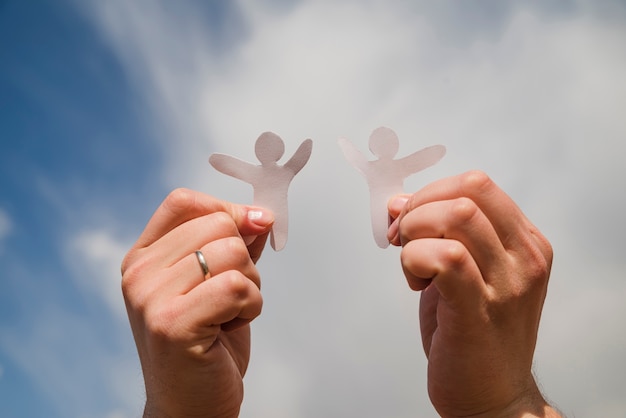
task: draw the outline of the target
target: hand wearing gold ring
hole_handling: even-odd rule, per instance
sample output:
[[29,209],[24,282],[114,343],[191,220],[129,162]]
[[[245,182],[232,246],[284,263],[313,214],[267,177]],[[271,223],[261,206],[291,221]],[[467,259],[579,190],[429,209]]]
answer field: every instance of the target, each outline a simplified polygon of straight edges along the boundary
[[[128,253],[122,264],[122,288],[144,375],[147,398],[145,416],[204,416],[206,405],[213,405],[210,416],[236,416],[242,399],[242,381],[249,359],[249,324],[261,311],[260,277],[255,264],[261,253],[273,221],[272,214],[267,210],[232,204],[194,191],[179,189],[171,193],[156,211],[136,243]],[[203,275],[197,274],[199,262]],[[191,400],[181,404],[181,398]],[[207,259],[211,260],[210,272]]]

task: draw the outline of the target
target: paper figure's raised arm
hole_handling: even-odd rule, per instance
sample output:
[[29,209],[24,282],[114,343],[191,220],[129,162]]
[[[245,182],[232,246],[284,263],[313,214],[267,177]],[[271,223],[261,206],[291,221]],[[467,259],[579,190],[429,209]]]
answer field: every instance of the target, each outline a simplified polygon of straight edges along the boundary
[[312,150],[312,139],[306,139],[298,148],[294,154],[284,165],[284,167],[292,171],[294,175],[298,173],[304,166],[308,161],[310,157]]
[[398,166],[402,168],[404,178],[410,175],[423,170],[433,165],[443,158],[446,152],[445,146],[441,145],[433,145],[413,153],[407,156],[397,160]]
[[366,157],[348,140],[344,138],[339,138],[338,142],[341,149],[347,161],[359,171],[363,175],[367,178],[367,165],[368,161]]
[[254,165],[238,159],[228,155],[215,153],[210,156],[209,161],[214,168],[222,173],[244,181],[249,182]]

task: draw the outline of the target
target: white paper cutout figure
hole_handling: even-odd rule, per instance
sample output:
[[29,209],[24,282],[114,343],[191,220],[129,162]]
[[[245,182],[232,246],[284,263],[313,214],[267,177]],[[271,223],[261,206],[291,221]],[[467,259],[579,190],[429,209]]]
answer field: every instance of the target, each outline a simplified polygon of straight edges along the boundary
[[433,165],[445,155],[446,149],[441,145],[430,146],[400,159],[394,159],[399,149],[399,142],[396,133],[391,129],[384,127],[379,127],[373,131],[369,139],[369,149],[378,159],[370,161],[350,142],[344,138],[339,138],[339,144],[348,162],[353,166],[366,178],[370,193],[371,223],[375,241],[380,248],[386,248],[389,244],[387,237],[387,232],[389,225],[389,218],[387,206],[389,199],[395,195],[403,192],[404,179],[409,176]]
[[254,194],[254,205],[269,208],[274,212],[275,220],[270,236],[271,247],[276,251],[283,249],[286,243],[288,234],[288,190],[290,182],[308,161],[312,150],[312,139],[306,139],[299,147],[292,157],[282,166],[277,164],[278,160],[283,156],[285,149],[283,140],[273,132],[264,132],[258,138],[255,145],[255,153],[261,165],[252,164],[224,154],[212,154],[209,159],[210,164],[218,171],[244,181],[252,185]]

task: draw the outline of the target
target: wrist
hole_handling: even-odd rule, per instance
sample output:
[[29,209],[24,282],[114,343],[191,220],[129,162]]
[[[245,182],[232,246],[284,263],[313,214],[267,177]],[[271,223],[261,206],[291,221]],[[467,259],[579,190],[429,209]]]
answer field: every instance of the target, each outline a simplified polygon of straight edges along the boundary
[[546,401],[537,387],[535,380],[532,378],[527,381],[526,388],[513,391],[504,392],[494,391],[487,391],[468,393],[466,389],[461,391],[465,394],[461,399],[453,400],[453,397],[437,397],[437,402],[431,397],[433,405],[442,418],[562,418],[561,414]]
[[561,418],[562,416],[556,409],[549,405],[536,387],[534,389],[523,394],[502,408],[495,410],[489,411],[483,414],[477,415],[476,418]]
[[178,382],[172,385],[161,385],[157,388],[151,387],[146,390],[146,401],[144,409],[143,418],[238,418],[243,395],[243,386],[240,379],[237,384],[222,385],[221,390],[216,390],[209,384],[194,383],[188,386],[182,382]]
[[238,418],[240,407],[233,408],[230,410],[225,410],[217,411],[204,409],[192,412],[187,410],[183,410],[183,408],[176,408],[172,411],[147,401],[143,413],[143,418]]

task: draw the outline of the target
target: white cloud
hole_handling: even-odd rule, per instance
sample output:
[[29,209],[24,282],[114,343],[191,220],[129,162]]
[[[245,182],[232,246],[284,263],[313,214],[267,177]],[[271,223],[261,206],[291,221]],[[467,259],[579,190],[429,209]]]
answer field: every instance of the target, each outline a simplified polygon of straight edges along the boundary
[[[120,288],[120,262],[128,246],[113,236],[105,226],[100,229],[85,229],[70,237],[60,252],[72,275],[53,269],[44,269],[31,263],[9,265],[7,271],[12,283],[19,283],[19,293],[13,302],[20,315],[0,325],[0,350],[14,367],[28,377],[38,396],[43,396],[52,409],[51,415],[101,418],[135,416],[140,412],[143,399],[141,373],[127,320]],[[80,297],[76,303],[68,303],[69,297]],[[67,285],[73,279],[75,286]],[[74,214],[79,225],[82,221]]]
[[85,230],[77,232],[71,239],[66,250],[67,263],[73,268],[73,276],[79,287],[85,290],[90,294],[99,296],[107,305],[112,313],[125,320],[126,312],[120,285],[121,277],[120,268],[122,259],[130,247],[127,243],[117,240],[108,229],[101,229]]
[[[58,416],[105,417],[112,404],[119,409],[128,411],[128,416],[136,416],[140,409],[140,404],[143,397],[140,375],[140,369],[137,361],[122,350],[113,350],[112,347],[118,346],[118,342],[101,340],[106,333],[93,320],[89,320],[75,313],[66,311],[63,306],[46,303],[31,308],[36,318],[28,327],[21,327],[19,322],[11,329],[0,329],[0,348],[13,364],[29,377],[35,386],[38,394],[43,394]],[[125,329],[124,336],[127,340],[132,338],[129,331]]]
[[[605,416],[625,405],[619,394],[604,390],[606,386],[586,387],[577,368],[556,361],[565,358],[576,365],[588,357],[586,381],[626,383],[609,365],[622,361],[615,352],[624,337],[624,330],[610,326],[626,312],[616,297],[607,299],[607,290],[623,273],[623,262],[606,263],[607,254],[624,254],[622,217],[626,204],[622,191],[625,128],[621,114],[626,105],[624,25],[582,14],[544,19],[538,11],[512,10],[510,18],[490,37],[460,30],[470,38],[461,45],[443,37],[440,25],[453,32],[452,25],[423,11],[404,9],[400,2],[300,2],[279,14],[257,2],[238,2],[247,23],[247,37],[219,56],[206,44],[209,33],[201,21],[184,12],[173,19],[165,10],[110,1],[94,12],[103,32],[135,80],[147,103],[156,103],[153,123],[166,128],[159,137],[167,158],[166,183],[191,186],[233,201],[250,201],[249,186],[214,173],[206,161],[210,151],[224,152],[253,161],[253,142],[262,131],[273,130],[286,139],[288,156],[306,136],[315,139],[312,160],[292,182],[290,239],[283,253],[268,252],[259,265],[264,276],[265,312],[255,325],[255,349],[247,383],[246,414],[257,417],[345,415],[382,416],[377,405],[397,407],[393,416],[434,416],[424,389],[424,362],[415,319],[417,299],[404,285],[394,248],[383,252],[374,247],[369,229],[366,188],[362,179],[343,161],[335,139],[346,136],[364,151],[370,130],[384,124],[398,131],[402,155],[433,143],[447,144],[450,154],[438,165],[407,181],[409,191],[429,180],[473,168],[484,168],[511,194],[554,242],[557,258],[537,362],[548,393],[565,411]],[[98,230],[77,238],[86,260],[112,271],[112,261],[122,250],[108,234]],[[593,327],[585,320],[584,311],[605,312],[607,327]],[[103,296],[113,301],[110,283],[102,277]],[[580,348],[562,357],[557,347]],[[274,365],[280,374],[266,370],[266,364]],[[580,346],[580,339],[598,342]],[[607,356],[599,347],[611,347]]]

